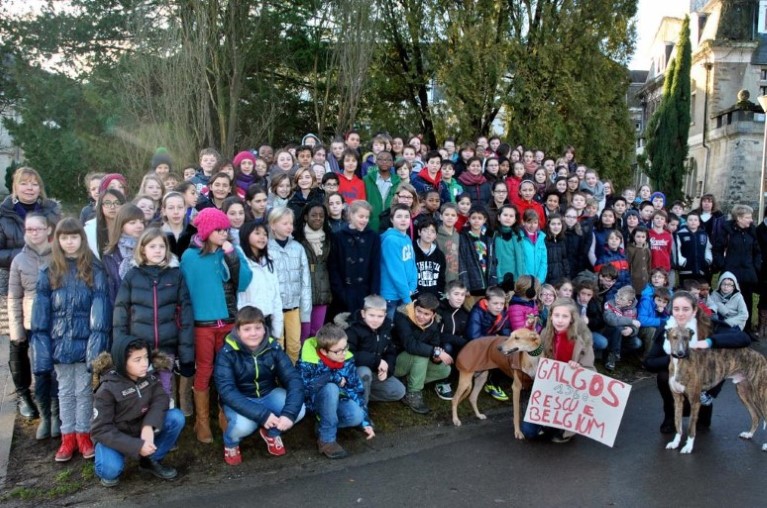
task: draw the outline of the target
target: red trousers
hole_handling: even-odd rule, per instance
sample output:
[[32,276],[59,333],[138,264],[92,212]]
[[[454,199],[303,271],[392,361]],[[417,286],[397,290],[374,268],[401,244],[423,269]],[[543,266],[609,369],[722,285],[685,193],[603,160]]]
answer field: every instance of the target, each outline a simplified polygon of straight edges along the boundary
[[234,324],[223,324],[218,327],[194,327],[196,373],[194,383],[194,390],[199,391],[208,390],[213,372],[215,356],[223,345],[225,338],[232,328]]

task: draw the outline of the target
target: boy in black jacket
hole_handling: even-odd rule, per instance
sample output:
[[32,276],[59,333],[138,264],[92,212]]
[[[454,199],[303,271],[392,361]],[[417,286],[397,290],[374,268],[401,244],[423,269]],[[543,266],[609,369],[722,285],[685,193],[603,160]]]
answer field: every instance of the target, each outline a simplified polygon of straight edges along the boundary
[[[176,470],[161,463],[166,454],[173,448],[184,426],[185,418],[179,409],[169,409],[169,397],[163,389],[158,377],[149,371],[149,347],[145,341],[128,336],[115,338],[110,355],[104,351],[93,363],[94,376],[102,375],[94,397],[91,436],[95,444],[95,471],[104,487],[113,487],[119,483],[119,477],[124,468],[125,456],[139,458],[139,468],[165,480],[172,480],[178,475]],[[154,364],[158,368],[162,357],[161,353],[156,356]]]
[[[441,340],[444,350],[455,359],[459,352],[468,341],[466,336],[469,317],[469,313],[464,307],[467,291],[465,286],[458,279],[447,284],[445,292],[446,296],[440,303],[438,313],[441,319]],[[452,400],[453,394],[450,383],[446,382],[438,383],[434,386],[438,396],[443,400]]]
[[391,339],[392,331],[392,323],[386,316],[386,301],[379,295],[370,295],[364,298],[363,308],[355,315],[350,317],[350,323],[346,331],[349,349],[353,353],[357,367],[357,372],[363,383],[365,405],[370,400],[381,402],[396,401],[401,400],[405,393],[405,387],[397,378],[393,377],[397,351]]

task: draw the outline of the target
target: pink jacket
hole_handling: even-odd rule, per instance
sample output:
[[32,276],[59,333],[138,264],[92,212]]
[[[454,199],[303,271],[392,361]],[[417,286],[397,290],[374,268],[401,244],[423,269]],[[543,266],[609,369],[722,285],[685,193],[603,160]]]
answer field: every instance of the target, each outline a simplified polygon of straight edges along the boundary
[[534,301],[527,300],[516,296],[513,296],[507,312],[512,331],[525,327],[529,315],[533,314],[537,318],[533,329],[537,332],[541,332],[541,328],[538,308]]

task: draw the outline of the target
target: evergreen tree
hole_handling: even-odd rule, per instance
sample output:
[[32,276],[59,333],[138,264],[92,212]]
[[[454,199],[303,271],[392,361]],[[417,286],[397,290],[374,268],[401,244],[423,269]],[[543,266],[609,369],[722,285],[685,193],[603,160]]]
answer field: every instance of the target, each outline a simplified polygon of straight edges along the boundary
[[688,137],[690,121],[690,100],[691,86],[690,82],[691,52],[689,18],[685,17],[677,44],[675,57],[667,68],[661,102],[648,123],[646,134],[645,154],[638,159],[643,172],[650,177],[653,187],[665,192],[668,203],[685,197],[682,190],[686,169],[685,165],[688,153]]

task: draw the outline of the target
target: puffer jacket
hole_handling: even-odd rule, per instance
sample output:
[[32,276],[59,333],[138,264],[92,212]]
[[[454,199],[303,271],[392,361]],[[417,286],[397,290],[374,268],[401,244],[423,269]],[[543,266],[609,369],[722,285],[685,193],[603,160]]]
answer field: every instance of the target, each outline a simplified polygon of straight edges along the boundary
[[117,294],[113,315],[113,334],[115,341],[126,336],[144,339],[153,350],[158,350],[178,358],[181,364],[194,362],[194,319],[189,292],[178,265],[177,259],[173,257],[168,267],[143,265],[139,266],[133,265],[124,278]]
[[33,373],[38,374],[53,372],[54,364],[69,364],[85,362],[89,366],[100,353],[109,349],[109,339],[112,322],[112,312],[108,297],[106,274],[100,261],[94,260],[93,267],[93,285],[89,288],[85,282],[76,276],[75,260],[68,260],[69,269],[58,289],[52,289],[49,276],[49,266],[40,271],[32,314],[31,345],[33,352]]
[[300,358],[298,362],[298,367],[304,387],[305,403],[308,411],[316,413],[316,406],[315,399],[322,389],[329,383],[337,384],[340,388],[339,393],[340,398],[354,401],[363,411],[364,415],[360,427],[364,428],[372,425],[369,419],[367,408],[364,399],[364,387],[361,379],[357,373],[357,368],[351,352],[347,351],[345,355],[343,366],[338,369],[333,369],[320,360],[316,338],[310,338],[303,344]]
[[332,299],[330,285],[330,277],[328,269],[328,259],[330,255],[331,247],[331,240],[330,235],[326,235],[325,239],[322,245],[322,256],[317,256],[310,243],[305,239],[300,242],[304,249],[308,260],[310,273],[313,305],[328,305]]
[[[24,218],[15,207],[17,201],[14,196],[10,194],[0,205],[0,335],[9,335],[8,310],[7,300],[9,281],[9,272],[13,258],[20,253],[25,244],[24,235]],[[45,216],[51,224],[55,224],[59,219],[61,211],[58,203],[52,200],[40,198],[35,206],[35,211]]]
[[533,330],[540,332],[539,311],[538,307],[534,299],[527,299],[517,295],[513,295],[508,308],[508,319],[512,331],[526,327],[529,315],[534,315],[536,319],[536,323]]
[[545,243],[547,255],[547,274],[545,279],[547,283],[553,284],[564,278],[571,278],[573,274],[570,271],[570,263],[567,248],[567,243],[563,234],[559,239],[552,239],[546,238]]
[[276,340],[266,336],[253,352],[241,342],[235,331],[226,337],[223,347],[215,358],[214,377],[216,388],[224,404],[232,408],[235,412],[263,425],[271,413],[270,409],[263,404],[249,399],[265,397],[280,385],[287,393],[285,404],[279,416],[285,416],[295,422],[302,409],[304,397],[304,389],[300,374]]
[[[125,352],[133,337],[124,336],[115,340],[111,355],[107,352],[102,352],[93,364],[93,377],[98,380],[93,401],[93,418],[91,424],[91,437],[95,443],[100,443],[127,456],[138,458],[143,444],[141,433],[143,426],[148,425],[158,430],[163,427],[166,412],[169,407],[170,398],[165,392],[157,375],[151,372],[145,377],[134,381],[128,377],[125,366],[127,360]],[[167,370],[172,367],[169,358],[160,353],[153,356],[153,365],[156,370]]]
[[369,367],[372,372],[376,372],[382,359],[387,362],[389,375],[393,375],[396,358],[396,348],[392,340],[392,322],[386,317],[378,329],[372,330],[365,322],[360,310],[352,317],[342,313],[335,320],[336,324],[343,326],[347,324],[343,318],[350,318],[345,330],[350,351],[354,354],[356,365]]
[[752,225],[747,229],[739,228],[734,220],[730,220],[725,223],[720,234],[716,237],[713,252],[714,265],[718,271],[731,271],[741,285],[749,286],[757,283],[762,263],[762,254],[760,250],[756,234],[756,228]]
[[466,334],[469,341],[484,336],[495,335],[508,336],[511,332],[507,312],[504,310],[497,315],[493,315],[488,311],[486,298],[482,298],[474,304],[469,315]]
[[10,325],[10,339],[15,342],[27,341],[26,331],[31,329],[32,310],[36,292],[37,282],[40,270],[49,263],[51,256],[51,249],[48,245],[42,253],[27,245],[22,248],[21,253],[14,258],[11,264],[10,272],[8,298],[8,309]]
[[245,290],[238,293],[238,308],[240,309],[246,306],[252,306],[261,310],[265,316],[270,318],[272,334],[276,336],[281,336],[283,332],[283,308],[278,277],[273,264],[260,264],[249,258],[245,258],[252,274],[252,280]]
[[311,320],[312,302],[312,290],[309,264],[304,248],[296,241],[290,238],[284,248],[273,238],[269,239],[268,250],[273,260],[276,272],[280,282],[280,287],[283,309],[290,309],[299,308],[301,322],[306,323]]
[[545,236],[541,231],[537,231],[535,244],[531,241],[527,234],[523,231],[521,235],[514,237],[513,242],[519,273],[514,273],[514,280],[518,280],[521,275],[531,275],[535,277],[540,281],[546,280],[548,265]]
[[400,306],[395,313],[394,324],[395,331],[394,336],[397,345],[400,351],[405,351],[412,355],[431,358],[435,347],[441,346],[440,321],[439,315],[435,313],[434,318],[425,326],[418,325],[415,320],[415,303],[410,303],[405,305]]

